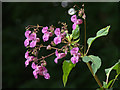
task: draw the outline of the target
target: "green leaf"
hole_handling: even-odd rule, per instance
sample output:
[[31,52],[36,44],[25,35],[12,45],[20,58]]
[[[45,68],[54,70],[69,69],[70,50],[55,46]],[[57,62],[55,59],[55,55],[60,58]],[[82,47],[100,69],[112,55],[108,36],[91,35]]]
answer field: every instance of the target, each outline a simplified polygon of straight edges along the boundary
[[80,26],[76,25],[76,29],[72,31],[72,35],[73,39],[77,39],[80,35],[80,32],[79,27]]
[[83,62],[87,63],[87,62],[91,61],[92,62],[91,66],[93,71],[94,76],[95,74],[100,67],[101,65],[101,60],[98,56],[88,55],[90,56],[86,56],[82,57]]
[[108,34],[110,27],[110,25],[98,31],[95,37],[92,37],[87,40],[88,46],[89,47],[90,47],[93,41],[97,38],[102,36],[106,36]]
[[106,36],[108,34],[110,26],[108,26],[98,31],[96,35],[97,37]]
[[65,88],[65,84],[66,85],[69,74],[73,67],[75,67],[76,64],[74,64],[70,61],[72,60],[65,60],[63,63],[62,70],[63,68],[63,83]]
[[80,39],[77,40],[70,43],[73,45],[78,42],[79,42]]
[[107,82],[111,71],[114,70],[116,70],[116,73],[119,74],[120,72],[120,59],[115,65],[110,68],[106,69],[105,70],[105,71],[107,78]]

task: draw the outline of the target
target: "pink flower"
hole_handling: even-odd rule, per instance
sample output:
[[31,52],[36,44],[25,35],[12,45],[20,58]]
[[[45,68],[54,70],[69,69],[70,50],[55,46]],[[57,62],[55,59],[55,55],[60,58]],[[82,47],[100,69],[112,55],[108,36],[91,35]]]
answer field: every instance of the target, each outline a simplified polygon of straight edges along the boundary
[[42,33],[46,33],[48,29],[47,25],[46,27],[43,27],[42,32]]
[[73,64],[78,63],[79,58],[81,55],[82,54],[78,53],[79,49],[80,48],[76,47],[74,48],[70,51],[71,55],[73,55],[73,57],[71,59],[71,60]]
[[35,65],[34,61],[31,66],[33,69],[36,69],[37,65]]
[[60,59],[66,56],[67,53],[58,53],[57,49],[55,52],[56,57],[57,56],[54,61],[56,63],[58,63],[58,59]]
[[37,42],[37,40],[33,40],[30,44],[30,47],[35,47]]
[[26,38],[29,38],[29,33],[30,35],[31,31],[27,30],[25,33]]
[[36,33],[33,33],[29,36],[30,40],[35,40],[36,38]]
[[41,75],[42,77],[43,75],[45,79],[50,79],[50,76],[48,72],[47,74],[47,69],[43,66],[39,66],[41,65],[37,66],[36,65],[35,71],[34,69],[33,74],[34,76],[37,80],[38,76],[37,74]]
[[29,56],[29,52],[28,50],[25,54],[25,55],[26,60]]
[[32,56],[27,57],[27,60],[25,62],[25,67],[26,67],[30,64],[28,63],[32,61],[34,57]]
[[73,30],[77,29],[76,28],[76,24],[75,22],[72,26]]
[[77,24],[82,24],[83,23],[82,19],[78,19],[76,23]]
[[54,32],[56,36],[59,36],[60,34],[60,28],[56,28],[56,30]]
[[71,20],[74,24],[77,20],[77,19],[76,15],[73,15],[71,18]]
[[36,57],[32,56],[29,56],[29,52],[28,50],[25,54],[25,58],[27,59],[25,62],[25,66],[26,68],[29,64],[29,62],[30,62]]
[[49,37],[52,37],[53,35],[53,33],[51,32],[49,32]]
[[49,33],[48,32],[43,35],[43,40],[44,42],[49,40]]
[[74,48],[70,51],[71,55],[77,54],[79,49],[80,48],[76,47]]
[[49,73],[46,73],[44,76],[45,79],[50,79],[50,77]]
[[26,39],[24,42],[25,47],[27,47],[29,44],[29,39]]
[[71,60],[73,64],[78,63],[79,57],[77,56],[73,56],[71,59]]
[[[36,46],[36,44],[38,42],[39,38],[36,38],[36,33],[32,33],[31,35],[29,35],[32,32],[28,30],[25,32],[25,35],[27,39],[24,41],[24,44],[26,48],[29,45],[29,43],[31,41],[31,43],[30,43],[30,47],[35,47]],[[32,40],[32,41],[31,40]]]
[[66,32],[63,32],[61,35],[62,38],[64,38],[66,34]]
[[61,43],[61,37],[56,37],[54,38],[54,42],[57,46],[57,44]]
[[50,50],[51,48],[51,46],[49,44],[47,47],[47,50]]

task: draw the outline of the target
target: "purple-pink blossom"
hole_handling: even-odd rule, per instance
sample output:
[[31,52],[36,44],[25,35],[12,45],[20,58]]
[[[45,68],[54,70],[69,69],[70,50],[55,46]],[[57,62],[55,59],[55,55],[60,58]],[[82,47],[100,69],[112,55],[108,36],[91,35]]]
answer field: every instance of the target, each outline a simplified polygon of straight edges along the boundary
[[74,48],[70,51],[71,55],[77,54],[79,49],[80,48],[76,47]]
[[77,20],[77,19],[76,15],[73,15],[71,18],[71,20],[74,24]]
[[25,59],[27,59],[25,62],[25,66],[26,68],[29,64],[29,62],[31,62],[33,60],[34,56],[29,56]]
[[77,29],[76,28],[76,24],[75,22],[72,26],[73,30]]
[[28,30],[25,32],[25,37],[28,38],[29,38],[29,34],[32,32]]
[[54,60],[55,63],[58,63],[58,59],[60,59],[66,56],[67,53],[58,53],[57,49],[56,48],[55,55],[57,56]]
[[49,40],[49,37],[52,37],[53,34],[51,34],[53,33],[48,31],[48,27],[46,26],[47,27],[43,27],[42,32],[44,34],[43,37],[42,37],[44,42]]
[[49,40],[49,33],[47,32],[48,33],[44,33],[43,38],[43,40],[44,42]]
[[77,56],[73,56],[71,59],[71,60],[73,64],[78,63],[79,57]]
[[56,37],[54,38],[54,42],[57,46],[57,44],[61,43],[61,37]]
[[73,64],[78,63],[79,58],[81,55],[82,54],[78,53],[79,49],[80,48],[77,47],[73,48],[70,52],[72,56],[73,54],[73,57],[71,57],[71,60]]
[[46,33],[48,29],[47,25],[46,27],[43,27],[42,32],[42,33]]
[[[37,42],[38,42],[39,38],[36,38],[36,33],[33,32],[34,33],[30,34],[31,32],[32,31],[27,30],[25,33],[26,38],[27,38],[24,42],[25,47],[26,47],[30,44],[30,47],[35,47]],[[30,42],[30,41],[31,41],[32,42]]]
[[82,19],[77,19],[77,16],[75,15],[74,14],[71,18],[71,20],[73,23],[72,27],[74,31],[76,29],[76,25],[81,24],[83,23]]
[[60,33],[60,28],[56,28],[56,30],[54,32],[56,36],[59,36],[61,32]]
[[38,74],[42,76],[44,76],[45,79],[50,79],[50,76],[48,72],[47,74],[47,69],[43,66],[38,65],[40,66],[35,65],[37,66],[33,65],[34,66],[36,66],[32,68],[34,68],[33,74],[36,80],[38,78]]

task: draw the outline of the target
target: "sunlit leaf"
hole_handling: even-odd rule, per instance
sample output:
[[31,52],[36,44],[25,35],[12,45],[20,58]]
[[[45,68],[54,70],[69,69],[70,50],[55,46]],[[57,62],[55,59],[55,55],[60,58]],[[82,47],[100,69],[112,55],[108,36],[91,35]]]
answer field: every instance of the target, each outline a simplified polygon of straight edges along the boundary
[[70,61],[72,60],[65,60],[63,63],[62,70],[63,68],[63,83],[65,88],[65,84],[66,85],[69,74],[73,67],[75,67],[76,64],[74,64]]
[[76,29],[72,31],[72,35],[73,39],[77,39],[80,35],[80,30],[78,25],[76,25]]
[[101,60],[98,56],[90,55],[88,56],[84,56],[82,59],[83,61],[87,63],[87,62],[91,61],[92,62],[91,66],[93,71],[94,76],[95,74],[100,67],[101,65]]
[[106,36],[108,34],[110,27],[110,25],[102,29],[97,32],[95,37],[92,37],[87,40],[88,46],[89,47],[90,47],[93,41],[97,38],[102,36]]
[[110,68],[106,69],[105,68],[106,77],[107,75],[107,80],[108,80],[110,73],[112,70],[116,70],[116,73],[119,74],[120,72],[120,59],[115,65]]

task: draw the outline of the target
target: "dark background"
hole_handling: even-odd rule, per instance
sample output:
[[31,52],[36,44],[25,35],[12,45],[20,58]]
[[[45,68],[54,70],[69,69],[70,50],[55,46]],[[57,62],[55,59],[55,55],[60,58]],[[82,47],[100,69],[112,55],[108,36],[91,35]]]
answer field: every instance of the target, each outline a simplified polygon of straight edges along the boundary
[[[72,22],[70,21],[70,17],[67,12],[69,8],[76,4],[77,4],[80,8],[83,3],[78,2],[74,3],[68,3],[68,7],[62,7],[60,2],[49,2],[51,3],[45,2],[39,2],[35,3],[31,2],[17,3],[13,2],[9,3],[5,2],[3,3],[2,4],[2,20],[3,24],[2,37],[2,41],[3,45],[2,50],[2,59],[3,57],[2,64],[2,84],[3,88],[63,88],[62,79],[62,67],[61,69],[63,59],[59,60],[59,64],[55,64],[54,61],[55,56],[51,56],[50,58],[46,59],[47,61],[47,66],[46,66],[51,76],[50,80],[45,80],[44,77],[40,77],[36,80],[33,75],[32,72],[33,71],[29,64],[29,66],[26,69],[24,64],[25,60],[24,55],[26,51],[26,49],[24,46],[25,35],[24,37],[25,29],[26,25],[35,25],[40,24],[38,25],[48,26],[53,24],[54,26],[59,27],[58,22],[59,21],[65,22],[67,23],[69,28],[69,32],[71,32],[71,28]],[[110,31],[108,35],[104,37],[99,38],[95,40],[90,49],[90,52],[87,54],[92,54],[98,56],[102,59],[102,65],[100,69],[98,70],[97,74],[101,82],[106,80],[104,69],[110,67],[116,63],[120,57],[120,42],[119,21],[119,16],[120,18],[119,9],[119,3],[115,2],[109,3],[98,2],[100,3],[84,3],[85,5],[85,12],[87,16],[87,38],[94,36],[97,31],[102,28],[106,27],[107,25],[111,25]],[[85,63],[81,62],[79,62],[69,75],[68,81],[66,87],[69,88],[98,88],[98,86],[96,82],[87,67]],[[83,42],[84,30],[83,25],[81,25],[81,43]],[[114,85],[115,88],[120,87],[120,80],[119,78]],[[113,79],[115,75],[115,71],[112,71],[110,78]],[[42,50],[41,51],[40,56],[43,54],[48,54],[49,52]]]

